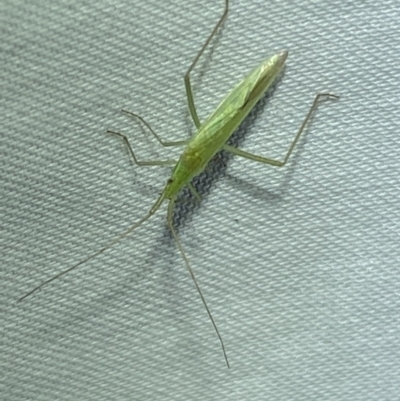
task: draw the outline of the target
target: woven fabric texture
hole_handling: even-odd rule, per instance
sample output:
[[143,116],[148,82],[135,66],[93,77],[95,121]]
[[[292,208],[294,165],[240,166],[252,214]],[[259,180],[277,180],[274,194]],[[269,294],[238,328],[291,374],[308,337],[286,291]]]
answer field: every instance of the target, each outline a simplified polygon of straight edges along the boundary
[[157,198],[171,171],[165,167],[135,167],[122,140],[106,133],[107,128],[126,133],[141,160],[178,158],[180,149],[164,149],[144,127],[119,111],[123,107],[144,117],[164,140],[186,139],[194,132],[186,102],[183,75],[223,11],[223,0],[72,0],[0,1],[1,41],[1,331],[0,399],[8,401],[35,400],[153,400],[299,400],[394,401],[400,399],[400,95],[400,9],[398,0],[333,1],[283,0],[231,0],[229,18],[196,67],[192,77],[196,105],[202,121],[216,107],[226,92],[259,62],[282,49],[290,50],[284,74],[236,133],[233,143],[250,152],[282,160],[317,92],[330,92],[341,96],[339,101],[323,101],[284,169],[260,164],[224,154],[194,183],[203,198],[199,205],[187,191],[179,199],[174,218],[184,247],[225,342],[232,369],[226,368],[219,343],[166,224],[166,206],[121,243],[19,303],[17,299],[45,280],[94,253],[146,213]]

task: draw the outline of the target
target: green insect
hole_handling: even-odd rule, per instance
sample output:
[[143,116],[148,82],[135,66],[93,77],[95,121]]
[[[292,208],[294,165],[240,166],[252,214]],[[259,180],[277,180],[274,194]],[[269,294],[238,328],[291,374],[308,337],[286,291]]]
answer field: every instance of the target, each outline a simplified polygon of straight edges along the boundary
[[222,337],[195,277],[194,273],[173,224],[173,213],[176,197],[186,185],[196,197],[201,198],[191,183],[192,179],[203,171],[211,159],[221,150],[258,162],[280,167],[284,166],[289,158],[300,136],[322,98],[338,98],[338,96],[327,93],[318,94],[315,98],[309,111],[299,129],[283,161],[279,161],[252,154],[226,144],[227,141],[271,85],[282,70],[288,55],[288,51],[281,51],[267,60],[262,62],[227,95],[214,112],[202,124],[198,118],[194,103],[190,79],[190,74],[208,45],[226,18],[228,13],[229,0],[225,0],[225,8],[223,14],[187,71],[184,78],[189,110],[197,130],[196,134],[190,139],[186,141],[167,142],[162,140],[145,120],[136,114],[123,110],[127,114],[139,119],[149,130],[163,147],[184,146],[184,149],[178,161],[167,160],[163,161],[142,161],[138,160],[126,136],[120,133],[109,130],[106,132],[120,137],[125,143],[135,163],[140,166],[161,166],[176,165],[161,194],[147,214],[141,219],[107,245],[84,260],[44,282],[19,299],[21,301],[45,285],[83,264],[91,259],[96,257],[120,241],[155,214],[164,201],[168,200],[167,221],[173,237],[182,256],[187,269],[194,283],[221,344],[222,350],[226,363],[229,369],[229,362]]

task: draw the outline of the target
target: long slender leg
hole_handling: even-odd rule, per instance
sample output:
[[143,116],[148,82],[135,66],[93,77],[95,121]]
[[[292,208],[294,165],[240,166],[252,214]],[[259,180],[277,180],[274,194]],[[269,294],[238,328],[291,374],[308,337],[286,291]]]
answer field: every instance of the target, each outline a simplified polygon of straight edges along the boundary
[[144,161],[139,161],[135,155],[135,154],[130,144],[128,139],[125,135],[115,131],[107,130],[107,133],[112,134],[118,136],[123,139],[129,150],[135,163],[139,166],[169,166],[174,165],[178,162],[175,160],[168,160],[160,161],[162,160]]
[[213,317],[205,299],[199,286],[193,271],[191,267],[188,259],[184,251],[183,247],[176,231],[173,226],[173,211],[175,202],[175,198],[171,198],[168,206],[167,221],[172,234],[175,240],[179,250],[184,260],[185,265],[194,283],[198,293],[206,310],[212,324],[220,342],[225,360],[228,368],[230,367],[228,359],[226,352],[224,343],[218,329]]
[[229,4],[229,0],[225,0],[225,6],[223,14],[218,22],[215,26],[212,32],[200,50],[185,74],[184,79],[186,92],[190,113],[196,127],[200,128],[201,124],[197,114],[196,109],[194,103],[193,95],[190,80],[190,74],[201,56],[213,37],[214,37],[219,28],[227,17]]
[[316,96],[312,105],[304,120],[299,129],[296,136],[293,141],[283,161],[280,161],[267,158],[244,151],[226,144],[223,147],[223,149],[235,155],[243,157],[254,161],[272,165],[280,167],[284,166],[288,160],[294,148],[311,117],[317,108],[321,98],[326,98],[337,99],[340,97],[335,95],[327,93],[321,93]]
[[191,183],[188,183],[187,185],[191,193],[194,195],[198,202],[201,202],[201,197],[197,190],[195,188]]
[[189,140],[177,141],[163,141],[157,133],[151,128],[150,124],[146,122],[146,120],[137,114],[123,109],[121,111],[126,114],[132,117],[136,118],[142,122],[149,130],[161,145],[165,147],[182,146],[186,145],[188,141]]

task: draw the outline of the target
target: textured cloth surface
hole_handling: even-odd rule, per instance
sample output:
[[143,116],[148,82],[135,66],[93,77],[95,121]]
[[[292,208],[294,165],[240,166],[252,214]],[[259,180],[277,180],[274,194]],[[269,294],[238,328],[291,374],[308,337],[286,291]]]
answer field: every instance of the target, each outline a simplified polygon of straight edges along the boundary
[[1,400],[352,400],[400,400],[400,287],[399,283],[400,147],[400,9],[398,0],[332,1],[284,0],[232,0],[227,22],[193,73],[194,94],[200,120],[209,114],[232,86],[261,60],[285,48],[290,51],[285,72],[274,91],[260,103],[234,138],[243,150],[282,160],[316,93],[326,90],[341,96],[341,100],[323,102],[285,168],[262,165],[241,158],[221,156],[196,183],[203,200],[198,206],[186,191],[175,210],[179,234],[225,342],[232,367],[227,369],[215,334],[165,223],[166,207],[121,243],[18,304],[17,299],[41,282],[95,252],[147,212],[165,184],[170,168],[134,166],[122,141],[105,133],[107,127],[126,133],[141,159],[169,159],[179,156],[179,149],[164,149],[141,125],[118,111],[123,107],[144,116],[165,140],[186,139],[193,131],[186,103],[183,75],[223,11],[223,0],[39,1],[1,0],[1,262]]

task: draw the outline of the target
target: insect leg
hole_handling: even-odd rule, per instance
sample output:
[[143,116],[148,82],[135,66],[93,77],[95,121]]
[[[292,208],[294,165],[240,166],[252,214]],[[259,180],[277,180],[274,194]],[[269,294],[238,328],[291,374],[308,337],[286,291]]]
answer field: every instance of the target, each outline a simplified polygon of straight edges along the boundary
[[228,367],[230,367],[228,359],[226,352],[224,343],[218,329],[213,317],[205,299],[200,288],[189,262],[177,233],[173,225],[173,214],[175,202],[175,198],[171,198],[169,202],[167,216],[167,220],[171,233],[174,238],[178,248],[182,256],[186,267],[194,283],[198,293],[206,310],[209,317],[220,342],[225,360]]
[[145,119],[140,116],[139,115],[129,111],[122,109],[122,112],[132,117],[136,118],[148,128],[149,130],[161,145],[165,147],[182,146],[187,144],[188,140],[178,141],[163,141],[157,133],[151,128],[150,124],[145,121]]
[[190,191],[194,196],[197,200],[199,202],[201,201],[201,197],[197,190],[195,188],[191,183],[188,183],[187,185]]
[[239,156],[255,161],[276,166],[281,167],[285,165],[289,158],[298,140],[305,128],[311,117],[317,108],[322,98],[338,99],[340,97],[335,95],[327,93],[321,93],[316,96],[312,105],[297,133],[283,161],[280,161],[267,158],[244,151],[226,144],[221,148],[235,155]]
[[174,165],[176,164],[176,160],[166,160],[162,161],[162,160],[139,161],[135,155],[135,154],[130,144],[128,139],[125,135],[115,131],[107,130],[107,133],[112,134],[118,136],[123,139],[129,150],[135,163],[139,166],[169,166]]
[[190,66],[187,71],[184,77],[184,80],[189,109],[190,113],[196,127],[200,128],[201,124],[197,114],[196,109],[194,103],[193,95],[190,80],[190,74],[201,56],[213,37],[214,37],[219,28],[227,17],[229,4],[229,0],[225,0],[225,6],[223,14],[214,28],[212,32],[198,53]]

